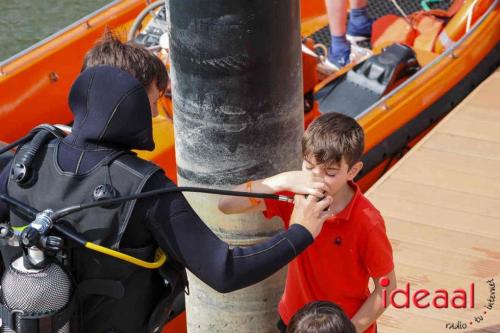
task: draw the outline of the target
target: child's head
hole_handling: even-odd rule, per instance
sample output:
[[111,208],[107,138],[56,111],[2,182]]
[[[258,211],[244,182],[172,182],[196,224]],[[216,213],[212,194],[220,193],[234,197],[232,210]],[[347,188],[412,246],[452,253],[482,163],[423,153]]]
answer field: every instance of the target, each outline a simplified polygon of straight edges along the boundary
[[321,116],[314,120],[309,126],[305,132],[302,140],[303,162],[302,170],[312,172],[316,175],[323,178],[329,189],[329,194],[333,195],[337,192],[350,181],[354,179],[361,169],[363,165],[360,160],[364,150],[364,132],[360,125],[352,118],[339,113],[329,113]]
[[88,68],[100,65],[106,65],[116,67],[129,73],[142,83],[146,89],[150,102],[151,112],[154,117],[158,114],[156,103],[161,95],[165,94],[169,81],[168,74],[165,66],[159,58],[143,47],[129,43],[124,43],[110,31],[106,31],[103,36],[85,55],[82,71]]
[[333,303],[326,301],[317,301],[306,305],[293,316],[287,328],[287,333],[356,333],[355,327],[340,307]]

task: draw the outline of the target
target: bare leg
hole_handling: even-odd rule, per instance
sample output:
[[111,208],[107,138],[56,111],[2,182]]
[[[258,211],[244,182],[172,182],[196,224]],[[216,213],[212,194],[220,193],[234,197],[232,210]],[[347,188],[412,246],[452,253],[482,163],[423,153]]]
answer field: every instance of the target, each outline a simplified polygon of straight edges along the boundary
[[[326,4],[331,35],[334,36],[342,36],[346,34],[346,27],[347,5],[347,0],[325,0]],[[354,9],[362,8],[367,6],[367,0],[349,0],[350,8],[356,8]]]
[[368,0],[350,0],[350,7],[351,9],[356,8],[356,9],[366,7],[368,2],[366,1]]
[[[326,5],[331,35],[334,36],[342,36],[346,34],[346,27],[347,5],[347,0],[326,0]],[[367,1],[365,0],[350,0],[353,1]]]

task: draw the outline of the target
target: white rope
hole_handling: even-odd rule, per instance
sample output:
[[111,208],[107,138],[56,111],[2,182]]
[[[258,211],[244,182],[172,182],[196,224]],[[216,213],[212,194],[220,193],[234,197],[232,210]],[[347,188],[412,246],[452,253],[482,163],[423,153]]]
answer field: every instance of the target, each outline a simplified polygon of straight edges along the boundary
[[408,16],[399,5],[396,0],[391,0],[391,1],[396,8],[404,18],[408,20]]
[[320,49],[323,51],[324,57],[327,57],[328,55],[328,50],[325,45],[321,43],[318,43],[313,46],[313,50]]
[[392,3],[400,13],[408,24],[413,28],[416,29],[416,28],[412,22],[408,17],[408,16],[404,11],[399,5],[397,2],[397,0],[391,0]]
[[479,0],[475,0],[472,4],[468,11],[467,16],[466,29],[466,33],[470,30],[472,22],[472,17],[474,9],[478,1]]

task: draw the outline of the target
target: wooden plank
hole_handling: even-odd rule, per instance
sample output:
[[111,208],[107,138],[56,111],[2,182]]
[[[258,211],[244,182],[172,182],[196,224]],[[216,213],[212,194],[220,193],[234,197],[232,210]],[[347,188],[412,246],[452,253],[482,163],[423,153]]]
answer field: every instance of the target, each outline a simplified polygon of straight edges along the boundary
[[432,205],[424,203],[416,203],[412,201],[404,200],[395,196],[388,196],[378,193],[373,196],[370,199],[381,212],[386,220],[391,219],[402,220],[407,221],[418,226],[432,226],[441,228],[451,232],[459,232],[474,236],[485,237],[500,241],[500,235],[492,226],[500,225],[500,218],[496,218],[484,215],[479,217],[473,213],[444,208],[438,205]]
[[[485,217],[500,218],[500,199],[481,197],[471,194],[449,190],[443,188],[433,187],[413,182],[409,182],[392,178],[390,182],[386,181],[379,184],[379,189],[376,194],[368,193],[368,197],[376,202],[378,196],[390,197],[419,204],[425,204],[439,208],[439,207],[462,213],[477,214],[477,218],[470,220],[476,222],[481,218]],[[447,216],[442,216],[445,221]],[[421,212],[415,211],[415,215]],[[386,213],[381,210],[383,214]]]
[[471,158],[471,155],[447,151],[442,151],[429,148],[425,146],[419,148],[419,153],[411,155],[408,159],[406,164],[420,164],[440,169],[460,172],[475,176],[483,176],[487,178],[500,179],[500,158],[483,157],[485,156]]
[[433,132],[432,139],[424,142],[421,146],[423,148],[432,149],[438,151],[452,152],[466,156],[477,157],[485,159],[500,159],[500,143],[484,140],[471,138],[463,136],[446,133]]
[[437,250],[442,249],[449,252],[479,258],[487,257],[498,261],[500,267],[500,246],[498,246],[499,240],[485,236],[472,235],[469,233],[443,228],[439,226],[430,226],[426,225],[386,216],[387,231],[390,236],[391,240],[396,240],[399,242],[405,242]]
[[486,257],[482,258],[475,258],[456,254],[442,249],[438,250],[427,247],[422,247],[418,245],[405,242],[394,241],[392,244],[394,252],[394,260],[396,264],[408,262],[425,270],[432,270],[438,272],[452,272],[458,276],[470,278],[488,279],[498,277],[500,277],[500,266],[497,260]]
[[487,121],[475,120],[472,125],[471,121],[458,118],[450,118],[449,121],[438,129],[439,132],[444,133],[459,135],[476,139],[486,140],[495,142],[500,144],[500,131],[498,127],[498,123],[494,123]]
[[[488,197],[500,200],[500,177],[487,177],[487,172],[483,175],[472,174],[468,172],[456,171],[451,168],[442,168],[432,163],[406,163],[393,175],[393,179],[395,179],[427,185],[438,188],[465,193],[469,195],[475,195],[479,197]],[[500,169],[500,161],[498,161],[495,168]],[[446,163],[449,161],[441,160]]]
[[474,121],[479,119],[483,121],[487,121],[496,122],[500,121],[500,109],[494,110],[488,107],[474,105],[473,103],[466,106],[468,107],[461,108],[457,113],[452,116],[455,118],[466,119],[470,121]]
[[467,99],[468,105],[472,105],[485,107],[493,110],[500,111],[500,99],[498,96],[499,86],[496,87],[496,92],[492,85],[491,86],[487,85],[488,89],[483,89],[483,87],[476,89],[476,93],[472,97],[471,99]]

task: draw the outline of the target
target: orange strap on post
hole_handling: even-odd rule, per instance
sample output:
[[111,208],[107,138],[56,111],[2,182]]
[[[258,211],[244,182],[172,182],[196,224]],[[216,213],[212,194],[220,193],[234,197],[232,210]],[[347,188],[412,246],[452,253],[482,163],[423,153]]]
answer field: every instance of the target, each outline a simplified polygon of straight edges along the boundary
[[[248,197],[249,203],[250,201],[251,206],[256,206],[260,204],[262,200],[257,199],[252,197]],[[252,192],[252,182],[251,180],[247,182],[246,181],[246,186],[247,192]]]

